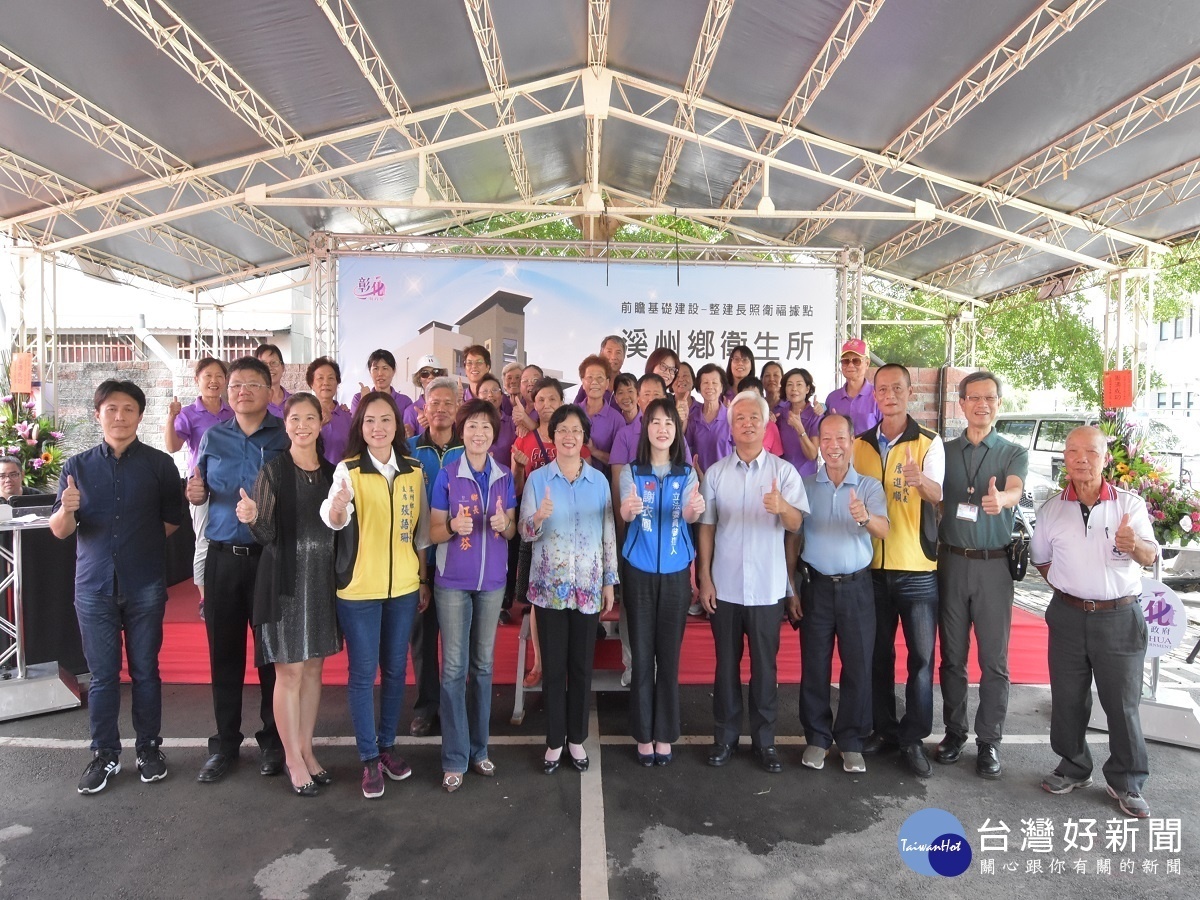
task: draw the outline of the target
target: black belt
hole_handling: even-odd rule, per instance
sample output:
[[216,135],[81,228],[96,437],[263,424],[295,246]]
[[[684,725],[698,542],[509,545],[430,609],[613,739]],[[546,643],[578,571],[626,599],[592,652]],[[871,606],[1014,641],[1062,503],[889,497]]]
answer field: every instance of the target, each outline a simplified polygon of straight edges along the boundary
[[850,583],[869,576],[871,569],[867,567],[853,573],[834,575],[827,575],[818,571],[810,565],[808,569],[810,576],[813,580],[821,580],[837,584]]
[[946,544],[942,545],[951,553],[971,559],[987,560],[994,559],[1007,558],[1007,548],[987,550],[972,549],[962,548]]
[[1137,595],[1129,595],[1113,599],[1099,600],[1088,600],[1071,595],[1056,589],[1053,595],[1071,606],[1086,612],[1112,610],[1128,606],[1140,600]]
[[229,553],[236,556],[248,557],[259,556],[263,549],[261,545],[257,544],[244,545],[215,541],[209,541],[209,547],[219,551]]

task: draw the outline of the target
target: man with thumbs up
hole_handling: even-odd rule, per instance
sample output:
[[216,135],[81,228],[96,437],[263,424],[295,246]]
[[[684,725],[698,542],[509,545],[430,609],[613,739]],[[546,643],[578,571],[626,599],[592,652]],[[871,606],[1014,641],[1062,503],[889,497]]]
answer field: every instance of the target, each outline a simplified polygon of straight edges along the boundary
[[[862,748],[868,754],[899,747],[910,770],[919,777],[928,777],[933,772],[922,742],[932,731],[933,663],[937,621],[938,593],[935,573],[937,533],[936,505],[941,499],[945,463],[944,446],[939,435],[919,425],[907,412],[913,392],[910,375],[904,366],[888,363],[877,370],[874,383],[876,401],[883,417],[878,426],[860,434],[854,444],[853,465],[857,472],[881,480],[885,493],[890,529],[888,541],[874,540],[874,556],[871,564],[876,618],[872,686],[874,732]],[[895,634],[902,627],[907,651],[907,673],[904,716],[898,719],[895,695]]]
[[1145,818],[1151,813],[1142,792],[1148,773],[1148,759],[1139,713],[1148,629],[1139,600],[1143,567],[1152,564],[1159,553],[1143,498],[1103,481],[1103,472],[1110,459],[1105,435],[1093,426],[1073,429],[1066,437],[1064,460],[1069,482],[1066,490],[1050,497],[1041,508],[1031,546],[1031,560],[1054,590],[1045,618],[1049,631],[1048,657],[1052,700],[1050,734],[1051,748],[1060,758],[1054,772],[1042,779],[1043,790],[1060,795],[1092,784],[1093,760],[1085,738],[1092,708],[1091,683],[1107,715],[1110,755],[1102,769],[1108,793],[1128,817]]
[[968,737],[967,704],[968,693],[967,662],[973,628],[981,673],[974,729],[977,747],[976,774],[992,780],[1001,776],[999,750],[1009,698],[1008,649],[1012,615],[1013,587],[1006,549],[1011,540],[1015,506],[1019,504],[1028,467],[1028,450],[1002,438],[992,427],[1001,408],[1002,387],[1000,379],[989,371],[977,371],[963,378],[958,387],[958,403],[967,424],[963,434],[947,443],[938,568],[941,665],[939,671],[946,733],[934,756],[940,764],[957,763]]
[[178,528],[184,514],[177,470],[169,455],[141,443],[136,434],[147,402],[143,390],[131,381],[106,380],[95,391],[94,404],[103,439],[100,444],[65,461],[49,527],[58,539],[77,534],[76,609],[84,650],[91,675],[88,704],[93,756],[77,786],[81,795],[103,791],[110,776],[120,772],[121,743],[118,726],[123,641],[132,683],[132,704],[138,770],[142,782],[150,783],[166,777],[166,761],[161,749],[161,682],[158,665],[166,600],[165,561],[166,538]]

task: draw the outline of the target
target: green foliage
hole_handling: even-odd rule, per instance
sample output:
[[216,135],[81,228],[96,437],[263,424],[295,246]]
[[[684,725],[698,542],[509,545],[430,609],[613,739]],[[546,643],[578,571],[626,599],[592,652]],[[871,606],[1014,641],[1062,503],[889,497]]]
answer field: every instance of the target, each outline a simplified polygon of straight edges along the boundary
[[1087,406],[1099,407],[1099,386],[1103,363],[1101,338],[1086,314],[1086,303],[1077,296],[1039,300],[1031,291],[996,301],[976,314],[978,364],[995,372],[1017,387],[1032,389],[1066,388]]
[[[888,325],[863,325],[863,335],[873,355],[883,360],[913,367],[937,367],[943,365],[946,357],[946,329],[940,325],[918,325],[886,324]],[[945,312],[945,303],[938,298],[894,284],[873,280],[866,285],[872,293],[863,297],[863,319],[868,320],[876,319],[913,320],[927,320]],[[883,297],[890,297],[930,309],[932,313],[924,313],[886,301]]]
[[1173,248],[1160,259],[1155,279],[1153,321],[1160,322],[1185,316],[1194,301],[1194,296],[1200,292],[1200,239]]

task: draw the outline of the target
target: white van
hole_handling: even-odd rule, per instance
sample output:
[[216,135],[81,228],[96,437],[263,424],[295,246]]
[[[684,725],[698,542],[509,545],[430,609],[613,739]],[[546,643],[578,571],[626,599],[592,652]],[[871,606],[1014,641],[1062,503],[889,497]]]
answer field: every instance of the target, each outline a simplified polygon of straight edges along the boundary
[[1029,473],[1025,481],[1024,495],[1020,505],[1031,523],[1035,520],[1037,510],[1048,497],[1057,491],[1063,463],[1063,454],[1067,434],[1076,427],[1096,423],[1096,417],[1085,413],[1001,413],[995,423],[996,432],[1002,437],[1026,449],[1029,456]]

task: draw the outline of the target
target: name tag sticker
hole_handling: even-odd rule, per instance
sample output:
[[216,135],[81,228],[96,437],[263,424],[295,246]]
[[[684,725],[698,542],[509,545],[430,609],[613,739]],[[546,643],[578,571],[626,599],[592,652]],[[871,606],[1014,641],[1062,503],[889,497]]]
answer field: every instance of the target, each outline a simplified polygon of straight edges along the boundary
[[956,519],[971,522],[978,522],[979,507],[969,503],[959,503],[957,506]]

